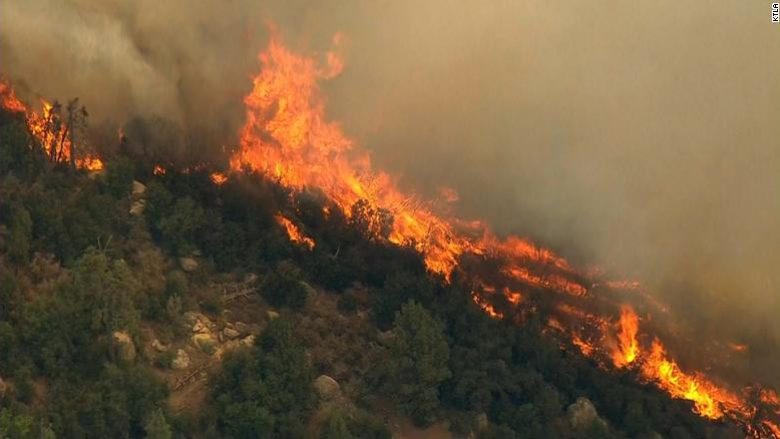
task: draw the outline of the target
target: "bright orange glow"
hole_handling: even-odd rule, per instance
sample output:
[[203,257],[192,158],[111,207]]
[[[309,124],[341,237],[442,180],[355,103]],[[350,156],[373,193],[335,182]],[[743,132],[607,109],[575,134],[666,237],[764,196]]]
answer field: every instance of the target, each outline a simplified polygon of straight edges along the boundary
[[749,350],[749,346],[745,344],[742,344],[731,342],[727,344],[729,345],[729,347],[736,352],[738,352],[743,353],[748,351]]
[[619,324],[619,329],[617,334],[618,338],[618,349],[614,351],[612,357],[614,362],[617,367],[624,367],[634,362],[639,354],[639,346],[636,338],[639,327],[639,321],[637,316],[631,307],[624,304],[621,308],[621,314]]
[[668,392],[671,396],[692,401],[696,412],[708,418],[717,419],[723,416],[725,410],[735,412],[746,416],[750,415],[753,411],[744,400],[731,392],[717,386],[702,376],[684,373],[674,361],[667,358],[664,347],[658,339],[653,341],[650,355],[646,358],[641,370],[643,375],[649,379],[655,381],[660,387]]
[[[567,299],[556,307],[557,314],[547,320],[548,327],[571,339],[584,355],[593,357],[604,367],[634,366],[644,380],[653,382],[672,396],[693,401],[697,413],[710,418],[730,417],[746,425],[759,425],[751,417],[754,411],[746,399],[716,385],[699,373],[684,372],[667,354],[660,340],[645,350],[640,344],[639,319],[631,307],[607,297],[594,298],[594,290],[614,292],[632,291],[636,300],[642,300],[665,312],[665,308],[633,281],[594,281],[595,275],[573,269],[567,261],[550,250],[515,236],[500,239],[481,221],[446,217],[434,210],[435,203],[427,203],[399,189],[395,178],[374,168],[369,154],[345,135],[338,123],[326,120],[324,101],[317,82],[336,76],[345,67],[336,49],[328,52],[321,67],[314,58],[295,54],[283,46],[277,37],[272,37],[267,49],[260,54],[261,72],[253,79],[253,90],[245,97],[246,121],[240,132],[240,142],[230,161],[232,171],[239,172],[246,167],[259,172],[291,189],[317,188],[347,217],[367,224],[373,238],[412,248],[421,254],[428,270],[449,282],[464,256],[492,261],[498,273],[511,287],[484,281],[476,275],[479,288],[471,293],[472,301],[492,318],[501,319],[505,316],[494,307],[490,296],[501,294],[520,309],[524,304],[524,293],[533,294],[540,291],[565,295]],[[276,220],[284,226],[292,241],[314,246],[291,221],[279,215]],[[618,326],[598,314],[607,309],[621,309]],[[446,202],[455,202],[458,193],[444,189],[440,194]],[[328,216],[332,207],[324,207],[322,212]],[[336,36],[333,45],[338,46],[342,37]]]
[[[387,212],[392,215],[392,224],[387,239],[392,243],[413,247],[423,255],[427,268],[449,280],[460,256],[467,252],[513,261],[517,264],[515,276],[519,281],[538,287],[553,288],[579,295],[586,293],[586,288],[564,277],[570,270],[566,262],[549,251],[516,237],[501,242],[481,223],[473,223],[468,237],[453,226],[458,221],[441,218],[414,196],[403,193],[388,174],[373,169],[369,155],[355,146],[352,140],[346,137],[339,125],[325,119],[324,105],[317,81],[332,77],[344,67],[334,51],[328,53],[325,67],[321,69],[313,59],[294,54],[281,45],[277,38],[272,38],[266,51],[259,56],[263,69],[255,78],[252,92],[246,98],[246,122],[240,134],[240,146],[231,160],[231,169],[238,171],[247,166],[278,180],[281,184],[296,189],[315,187],[326,193],[349,219],[352,214],[352,206],[359,201],[365,202],[372,212]],[[539,269],[541,274],[519,265],[523,260]]]
[[311,251],[315,246],[315,241],[302,233],[298,227],[287,218],[277,213],[274,217],[278,224],[284,228],[290,240],[291,241],[305,246]]
[[223,185],[227,180],[227,176],[221,173],[217,172],[213,173],[212,173],[210,177],[213,183],[217,185]]
[[573,344],[578,347],[583,354],[584,355],[589,357],[593,355],[596,349],[593,345],[589,343],[576,334],[573,334],[572,339]]
[[[52,162],[69,163],[74,150],[68,132],[68,127],[65,121],[60,120],[59,114],[54,111],[55,106],[41,98],[42,111],[39,113],[34,111],[17,98],[10,84],[0,80],[0,98],[2,102],[1,106],[6,110],[19,113],[24,113],[28,131],[38,140],[46,155]],[[77,168],[92,171],[99,171],[103,169],[103,163],[99,158],[87,155],[81,158],[75,158],[74,163]]]
[[166,169],[160,165],[155,165],[154,169],[153,170],[153,174],[156,176],[161,176],[166,174]]
[[489,303],[483,299],[480,295],[475,292],[472,292],[472,300],[481,308],[491,317],[494,318],[499,319],[503,318],[503,314],[499,312]]

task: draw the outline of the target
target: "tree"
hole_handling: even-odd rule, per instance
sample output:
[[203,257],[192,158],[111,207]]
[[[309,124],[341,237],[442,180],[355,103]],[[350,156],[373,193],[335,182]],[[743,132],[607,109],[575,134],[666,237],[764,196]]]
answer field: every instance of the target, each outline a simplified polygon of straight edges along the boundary
[[451,375],[448,365],[449,355],[449,348],[444,334],[443,325],[429,314],[425,308],[415,302],[411,301],[402,307],[395,320],[393,330],[394,336],[390,344],[391,356],[388,366],[387,386],[395,402],[404,413],[411,415],[417,424],[426,425],[433,421],[435,412],[439,408],[438,385]]
[[352,435],[349,430],[346,416],[341,410],[335,409],[329,415],[321,434],[321,439],[352,439]]
[[112,261],[103,253],[91,247],[78,261],[74,267],[73,287],[82,294],[83,298],[91,303],[92,313],[92,330],[102,330],[109,334],[119,330],[131,330],[136,328],[139,316],[132,299],[139,289],[139,285],[125,262],[121,260]]
[[25,263],[29,260],[30,242],[32,239],[33,225],[31,217],[28,211],[23,207],[17,207],[14,211],[11,221],[9,245],[8,252],[10,257],[13,262],[20,265]]
[[229,357],[223,362],[223,370],[215,377],[213,397],[216,403],[220,429],[227,435],[238,438],[271,437],[303,437],[305,427],[300,421],[307,418],[313,402],[311,383],[311,374],[303,347],[293,332],[291,324],[282,317],[271,321],[252,351],[240,351]]
[[146,437],[149,439],[170,439],[172,435],[171,429],[162,410],[158,408],[149,415],[144,425],[144,429],[146,433]]
[[166,216],[164,216],[157,222],[156,226],[165,242],[181,255],[183,255],[195,249],[195,241],[197,236],[201,231],[205,223],[205,218],[203,209],[190,197],[183,197],[176,201]]

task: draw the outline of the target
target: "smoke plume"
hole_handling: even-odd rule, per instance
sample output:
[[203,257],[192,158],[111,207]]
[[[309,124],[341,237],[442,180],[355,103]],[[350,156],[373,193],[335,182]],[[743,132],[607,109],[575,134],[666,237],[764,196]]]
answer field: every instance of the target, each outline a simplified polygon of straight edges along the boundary
[[95,126],[138,125],[152,144],[163,143],[187,155],[213,154],[231,147],[243,114],[242,96],[251,88],[250,76],[258,67],[256,55],[266,40],[271,21],[288,44],[303,52],[324,53],[334,32],[344,33],[345,72],[325,84],[329,115],[375,155],[376,164],[404,177],[401,183],[434,195],[444,184],[461,192],[457,207],[464,216],[485,218],[500,230],[532,237],[581,264],[597,263],[616,275],[634,276],[659,293],[700,336],[723,338],[752,345],[740,367],[748,374],[776,386],[780,337],[780,143],[777,128],[780,117],[780,26],[771,24],[769,3],[666,1],[621,4],[599,1],[460,2],[428,1],[331,2],[317,5],[302,0],[259,4],[249,1],[30,0],[5,3],[0,18],[0,70],[32,95],[64,99],[79,96],[91,112]]

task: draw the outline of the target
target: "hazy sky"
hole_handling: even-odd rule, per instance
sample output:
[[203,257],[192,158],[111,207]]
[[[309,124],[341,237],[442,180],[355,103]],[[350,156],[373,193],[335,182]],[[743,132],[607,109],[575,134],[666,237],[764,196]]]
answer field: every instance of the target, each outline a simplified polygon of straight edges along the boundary
[[[310,54],[327,49],[334,32],[345,34],[346,70],[324,85],[329,115],[374,154],[376,164],[403,176],[402,184],[434,192],[440,184],[455,187],[461,194],[460,209],[464,216],[486,218],[500,230],[529,236],[582,263],[596,262],[616,272],[637,277],[680,306],[707,331],[736,330],[738,335],[764,338],[768,352],[780,346],[780,54],[780,24],[770,23],[770,1],[723,0],[718,2],[680,1],[627,2],[587,1],[406,1],[340,2],[219,0],[188,1],[72,0],[4,1],[0,13],[0,69],[15,80],[23,79],[30,92],[63,99],[80,95],[95,118],[107,117],[117,123],[133,116],[161,115],[181,125],[198,147],[220,150],[241,123],[241,96],[249,90],[252,71],[257,68],[256,52],[267,39],[267,22],[275,21],[290,46]],[[755,361],[767,358],[756,348]]]

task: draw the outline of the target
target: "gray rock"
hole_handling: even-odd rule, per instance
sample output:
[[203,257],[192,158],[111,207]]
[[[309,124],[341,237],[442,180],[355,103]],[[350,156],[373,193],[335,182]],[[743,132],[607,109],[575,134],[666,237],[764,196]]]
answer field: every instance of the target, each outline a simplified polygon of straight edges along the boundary
[[146,186],[145,185],[138,181],[133,181],[132,184],[132,195],[134,199],[140,197],[144,194],[146,190]]
[[241,335],[240,332],[233,328],[229,327],[225,327],[222,332],[222,335],[227,339],[233,339],[237,338]]
[[575,430],[584,430],[589,428],[596,422],[600,423],[606,426],[606,422],[599,416],[596,409],[590,400],[581,396],[572,404],[567,409],[567,417],[570,424]]
[[241,339],[241,344],[245,346],[250,347],[254,345],[255,341],[255,336],[253,335],[248,335],[248,336]]
[[332,378],[326,375],[321,375],[317,378],[316,378],[313,384],[315,390],[321,399],[326,400],[332,400],[340,394],[340,386],[338,382]]
[[140,216],[144,213],[145,205],[145,200],[141,199],[143,200],[139,200],[133,201],[133,202],[129,211],[130,215],[136,216]]
[[235,330],[239,332],[239,334],[243,336],[248,334],[252,332],[250,326],[243,322],[235,322],[233,326]]
[[167,351],[168,347],[163,344],[157,339],[156,338],[152,341],[151,346],[158,352],[162,352]]
[[124,362],[131,362],[135,360],[136,356],[136,351],[135,346],[130,336],[126,332],[120,331],[115,331],[112,335],[117,355],[120,360]]
[[186,369],[190,364],[190,358],[187,352],[182,349],[178,349],[176,356],[173,360],[171,364],[172,368],[177,370]]
[[179,259],[179,263],[183,271],[188,272],[193,272],[198,269],[198,263],[196,259],[189,257],[182,257]]

